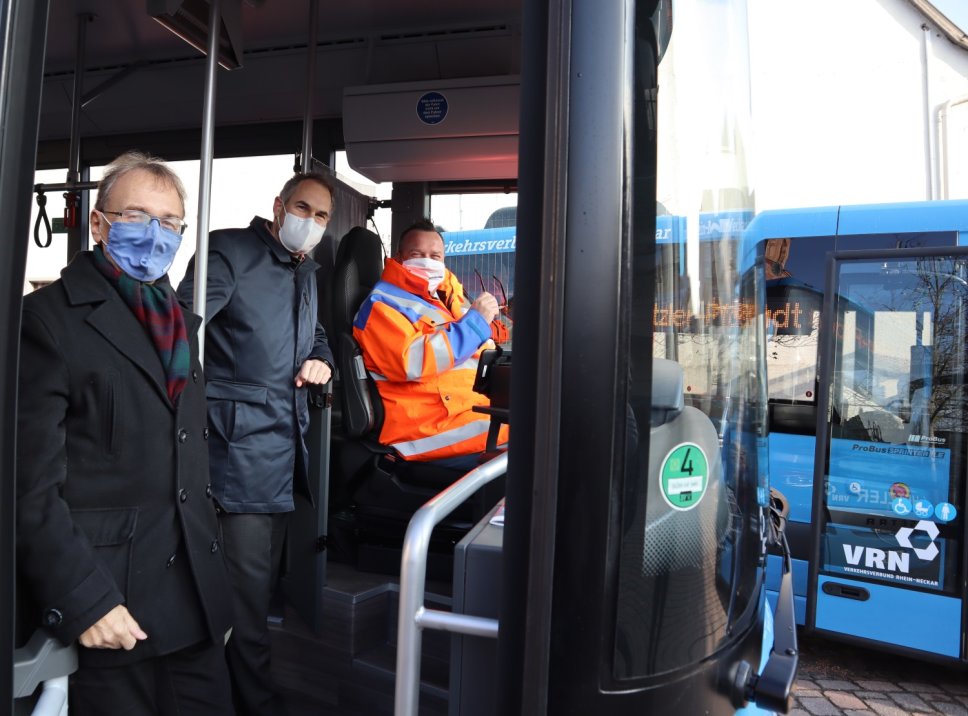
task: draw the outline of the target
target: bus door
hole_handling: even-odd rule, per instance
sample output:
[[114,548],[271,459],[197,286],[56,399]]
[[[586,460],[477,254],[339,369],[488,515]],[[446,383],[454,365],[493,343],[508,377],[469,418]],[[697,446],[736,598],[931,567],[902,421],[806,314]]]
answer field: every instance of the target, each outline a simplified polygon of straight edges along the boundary
[[823,635],[925,658],[964,661],[965,493],[968,416],[966,401],[966,342],[968,324],[968,251],[961,248],[834,252],[828,262],[824,324],[835,328],[825,333],[820,361],[820,396],[814,482],[814,538],[809,587],[807,625]]

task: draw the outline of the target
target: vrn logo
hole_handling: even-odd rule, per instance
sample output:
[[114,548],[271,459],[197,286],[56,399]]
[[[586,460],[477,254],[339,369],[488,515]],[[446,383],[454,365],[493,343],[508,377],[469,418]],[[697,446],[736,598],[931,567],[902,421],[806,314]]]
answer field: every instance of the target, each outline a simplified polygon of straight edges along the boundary
[[[893,550],[888,550],[843,544],[844,552],[847,564],[859,567],[863,561],[864,568],[907,574],[910,570],[910,553]],[[919,521],[916,526],[912,528],[906,527],[899,529],[895,536],[899,545],[904,548],[912,550],[919,559],[926,561],[932,561],[940,552],[934,541],[939,532],[935,523],[928,521]],[[931,540],[925,548],[914,548],[911,542],[911,535],[917,531],[924,532]]]

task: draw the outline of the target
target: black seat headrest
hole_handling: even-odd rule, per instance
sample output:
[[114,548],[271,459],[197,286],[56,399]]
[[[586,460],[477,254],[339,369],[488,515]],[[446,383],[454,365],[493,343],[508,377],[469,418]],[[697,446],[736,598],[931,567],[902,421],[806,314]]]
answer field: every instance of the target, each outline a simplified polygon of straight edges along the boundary
[[337,251],[332,283],[333,325],[335,335],[331,337],[329,345],[333,348],[342,385],[341,395],[343,408],[342,414],[343,428],[350,437],[361,438],[378,429],[382,423],[382,409],[376,389],[366,372],[359,347],[353,337],[352,323],[360,306],[382,275],[384,249],[378,235],[361,227],[355,227],[342,238]]
[[351,333],[353,320],[358,309],[372,288],[379,280],[383,270],[383,245],[378,235],[362,227],[355,227],[342,238],[337,252],[333,277],[333,315],[334,329],[339,333]]

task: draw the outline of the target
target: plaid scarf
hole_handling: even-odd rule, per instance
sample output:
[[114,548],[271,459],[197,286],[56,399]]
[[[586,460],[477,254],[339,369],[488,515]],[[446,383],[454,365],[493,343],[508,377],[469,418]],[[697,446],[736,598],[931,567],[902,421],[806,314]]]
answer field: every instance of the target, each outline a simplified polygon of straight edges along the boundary
[[104,254],[102,246],[98,244],[93,250],[94,262],[98,269],[118,291],[124,301],[147,331],[158,353],[165,370],[168,396],[174,404],[187,383],[190,361],[190,351],[184,317],[176,296],[166,278],[150,284],[137,281],[114,266]]

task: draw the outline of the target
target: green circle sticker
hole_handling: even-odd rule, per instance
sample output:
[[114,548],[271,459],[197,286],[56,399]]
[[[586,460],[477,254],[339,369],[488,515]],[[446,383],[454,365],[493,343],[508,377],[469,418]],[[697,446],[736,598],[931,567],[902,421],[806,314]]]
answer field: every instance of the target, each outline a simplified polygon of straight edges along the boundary
[[698,505],[705,493],[708,482],[708,463],[704,451],[695,443],[681,443],[670,451],[663,462],[661,470],[661,492],[666,503],[675,510],[686,511]]

